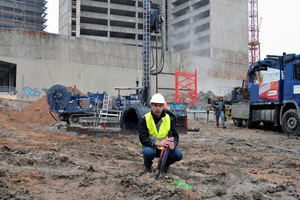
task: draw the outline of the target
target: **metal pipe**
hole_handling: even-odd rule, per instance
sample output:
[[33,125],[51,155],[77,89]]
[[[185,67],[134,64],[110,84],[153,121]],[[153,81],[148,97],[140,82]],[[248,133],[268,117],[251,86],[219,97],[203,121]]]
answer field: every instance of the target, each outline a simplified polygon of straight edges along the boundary
[[158,35],[156,32],[156,93],[158,93]]

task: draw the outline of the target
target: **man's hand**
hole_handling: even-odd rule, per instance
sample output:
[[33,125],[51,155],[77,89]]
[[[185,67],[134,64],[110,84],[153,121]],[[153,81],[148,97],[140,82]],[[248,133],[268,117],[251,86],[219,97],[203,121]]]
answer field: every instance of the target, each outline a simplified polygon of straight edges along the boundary
[[168,138],[160,142],[156,142],[155,141],[154,146],[163,147],[169,147],[172,151],[175,147],[175,146],[173,142],[172,142],[170,138]]
[[169,145],[169,148],[172,150],[174,150],[175,146],[173,142],[171,141]]

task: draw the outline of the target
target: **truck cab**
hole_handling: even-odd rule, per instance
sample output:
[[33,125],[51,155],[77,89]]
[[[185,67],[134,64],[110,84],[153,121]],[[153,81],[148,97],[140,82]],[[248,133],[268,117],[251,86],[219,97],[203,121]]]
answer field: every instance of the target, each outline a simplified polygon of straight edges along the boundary
[[277,126],[281,126],[285,133],[292,135],[296,135],[300,134],[300,126],[299,122],[300,110],[299,106],[300,104],[300,55],[290,54],[284,54],[281,56],[268,56],[263,60],[261,60],[250,66],[247,75],[245,86],[234,88],[232,96],[232,117],[235,125],[251,128],[257,126],[262,122],[266,126],[270,127]]
[[292,61],[285,64],[285,76],[286,74],[284,81],[284,91],[283,96],[284,94],[284,99],[286,102],[289,101],[293,101],[298,105],[300,105],[300,58],[295,57]]

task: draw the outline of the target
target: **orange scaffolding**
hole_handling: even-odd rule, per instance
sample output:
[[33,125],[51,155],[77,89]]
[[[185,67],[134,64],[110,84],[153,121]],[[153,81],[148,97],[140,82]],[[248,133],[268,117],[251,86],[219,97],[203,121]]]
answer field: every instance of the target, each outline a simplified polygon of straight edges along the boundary
[[197,71],[195,68],[195,72],[178,72],[176,69],[175,74],[175,99],[176,103],[188,103],[189,107],[191,105],[197,106]]

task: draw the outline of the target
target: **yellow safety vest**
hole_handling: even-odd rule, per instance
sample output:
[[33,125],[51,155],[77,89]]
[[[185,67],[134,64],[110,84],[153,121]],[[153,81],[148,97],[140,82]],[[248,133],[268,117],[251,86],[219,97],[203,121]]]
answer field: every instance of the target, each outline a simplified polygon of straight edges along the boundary
[[[167,138],[168,134],[170,130],[170,126],[171,122],[170,120],[170,116],[166,113],[164,117],[161,118],[163,122],[160,125],[159,132],[157,132],[157,129],[152,115],[150,111],[149,113],[145,114],[146,124],[149,131],[150,137],[152,139],[158,142],[160,142]],[[162,147],[157,147],[158,149],[162,149]]]

